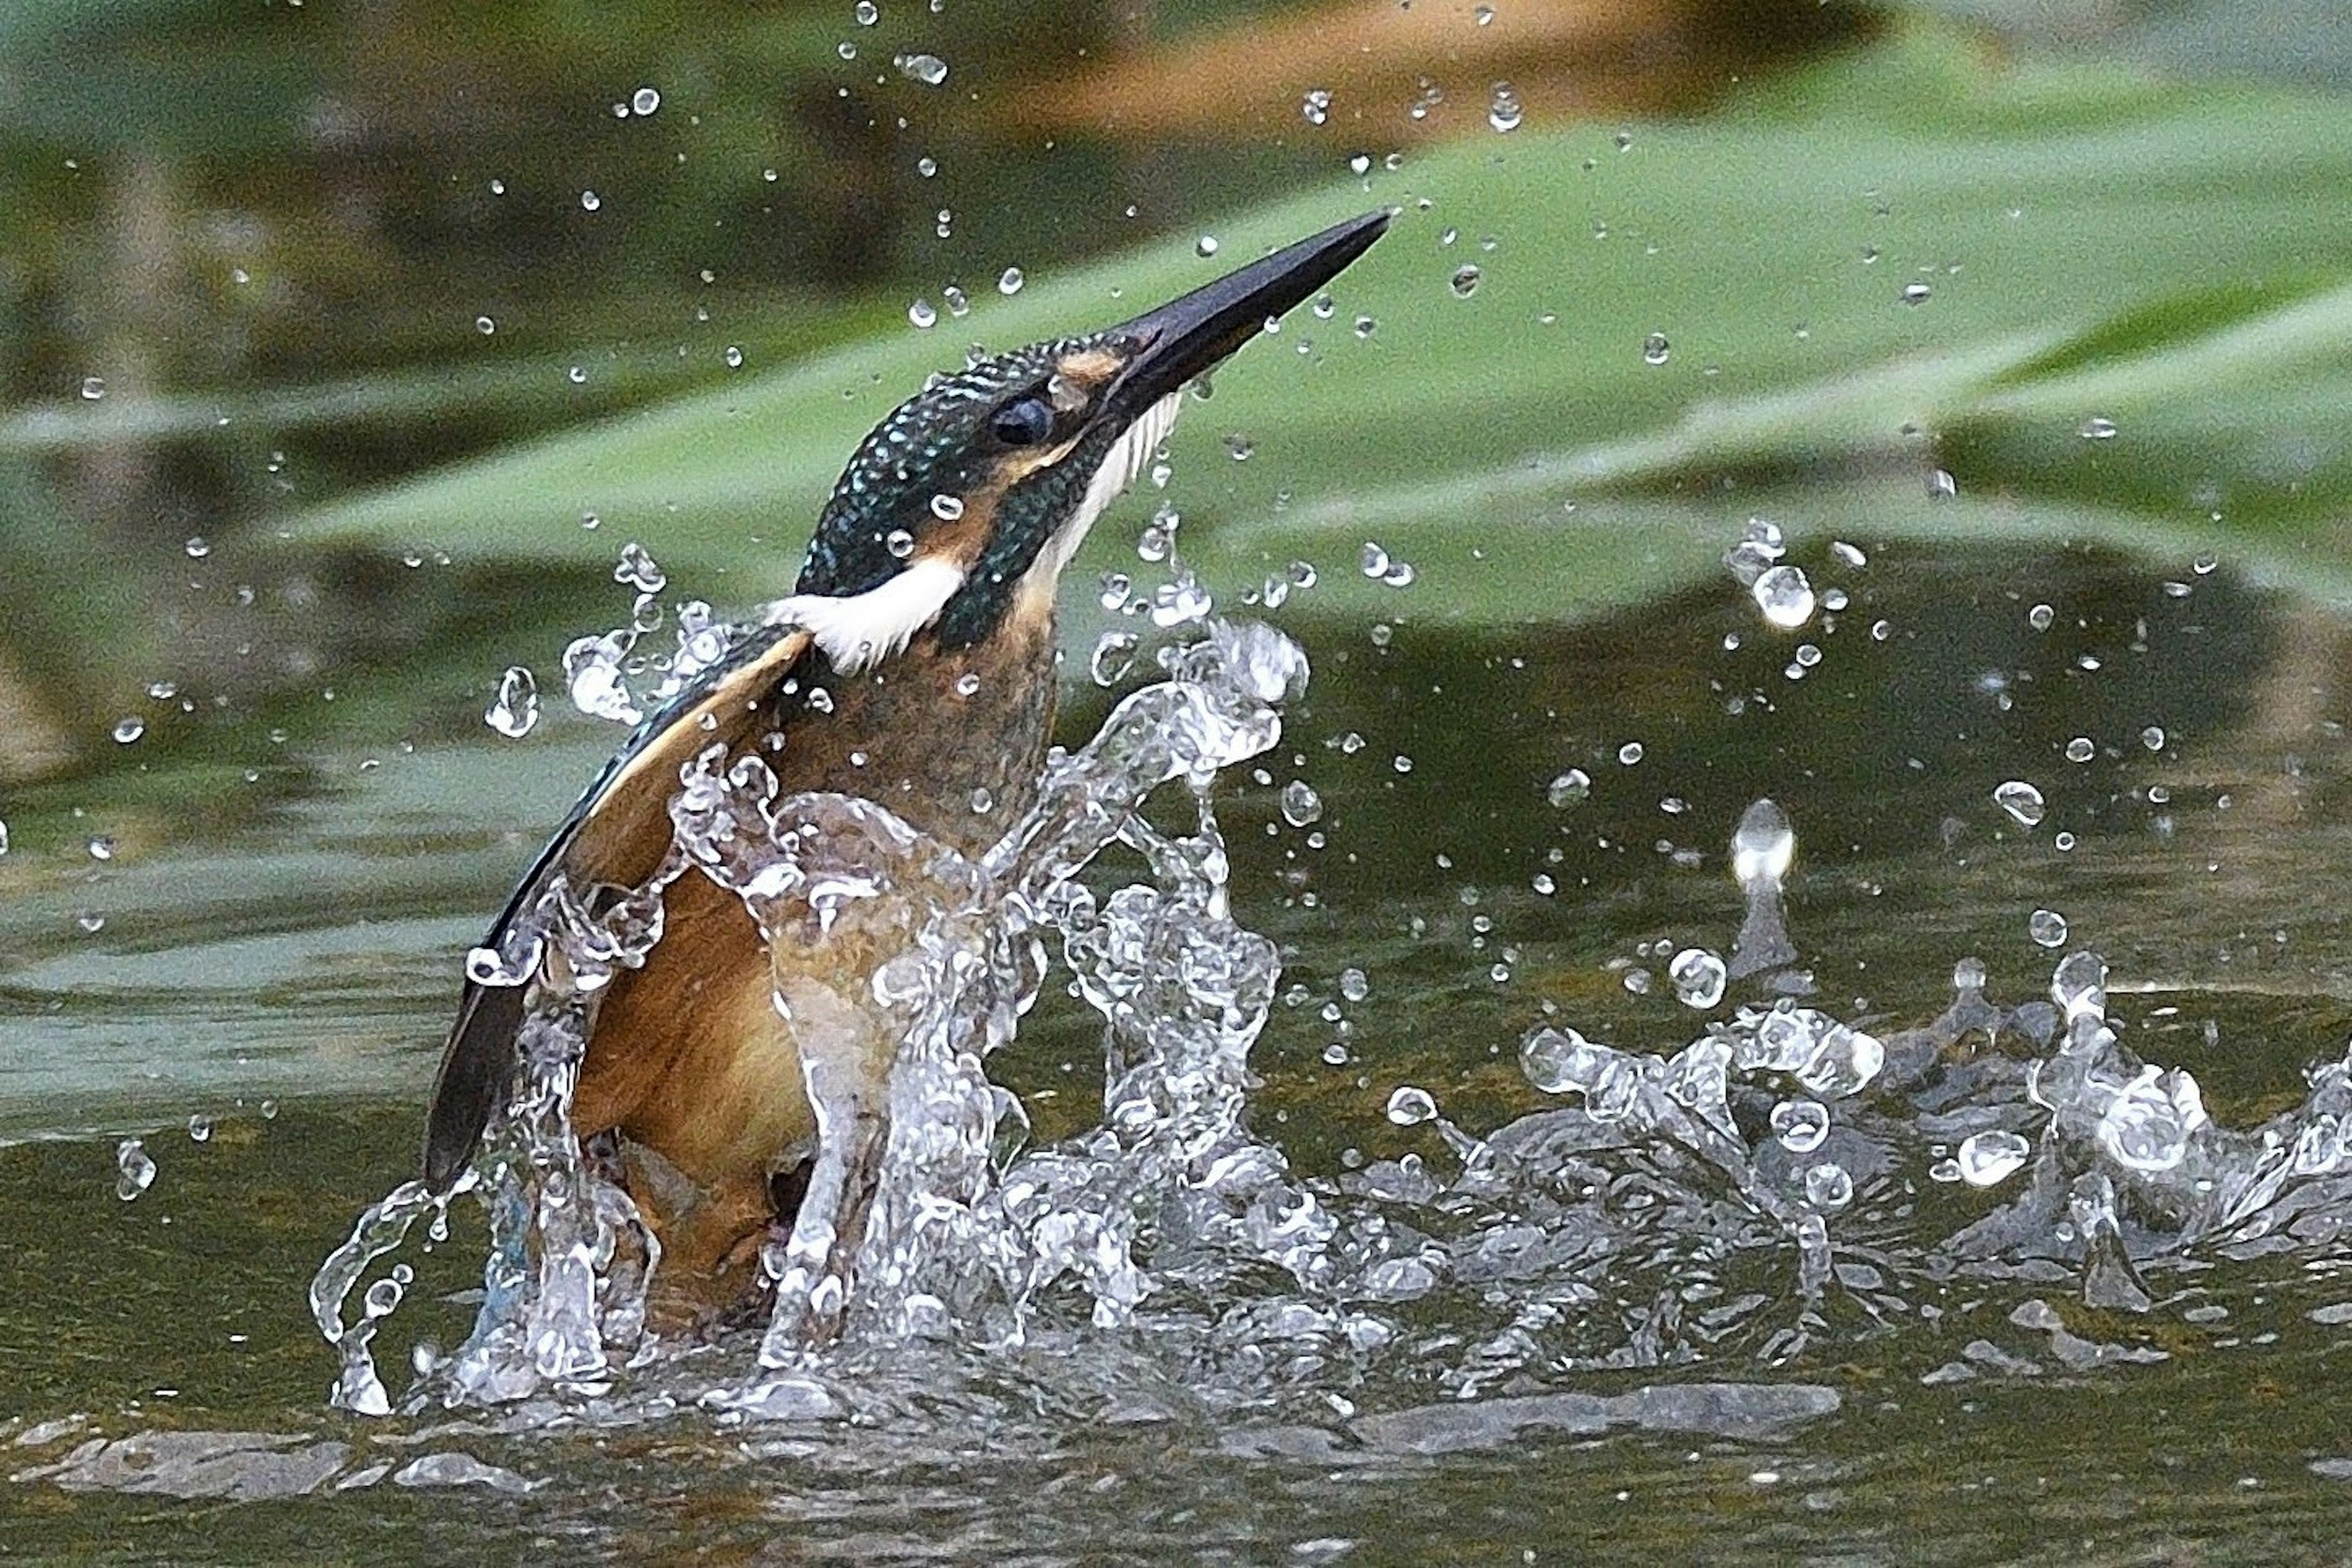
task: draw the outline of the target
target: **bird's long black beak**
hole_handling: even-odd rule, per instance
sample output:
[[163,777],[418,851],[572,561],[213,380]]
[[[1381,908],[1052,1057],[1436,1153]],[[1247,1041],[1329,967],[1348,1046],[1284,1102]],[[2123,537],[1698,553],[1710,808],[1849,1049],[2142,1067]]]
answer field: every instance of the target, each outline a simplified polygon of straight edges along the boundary
[[1106,400],[1103,414],[1115,420],[1129,420],[1223,360],[1265,327],[1326,285],[1372,245],[1387,228],[1393,213],[1383,209],[1359,216],[1291,245],[1112,330],[1144,345],[1122,373]]

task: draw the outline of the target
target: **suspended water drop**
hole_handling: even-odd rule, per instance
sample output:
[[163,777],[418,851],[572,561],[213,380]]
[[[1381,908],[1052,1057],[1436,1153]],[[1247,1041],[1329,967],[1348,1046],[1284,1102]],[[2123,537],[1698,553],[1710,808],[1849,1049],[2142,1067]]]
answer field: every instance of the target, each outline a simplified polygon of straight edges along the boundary
[[1309,89],[1305,94],[1302,102],[1302,115],[1309,124],[1319,126],[1328,121],[1332,95],[1327,89]]
[[1220,249],[1220,243],[1214,236],[1203,234],[1197,238],[1195,245],[1196,255],[1204,259],[1214,257]]
[[1571,768],[1553,777],[1547,788],[1547,800],[1553,808],[1562,808],[1580,803],[1590,797],[1592,781],[1581,768]]
[[1509,132],[1518,128],[1523,120],[1524,110],[1515,90],[1508,82],[1496,82],[1493,87],[1487,119],[1491,127],[1497,132]]
[[2114,438],[2118,434],[2118,427],[2113,420],[2104,416],[2094,416],[2085,419],[2079,428],[2079,434],[2083,439],[2102,441]]
[[1131,671],[1139,639],[1135,633],[1113,630],[1103,633],[1095,647],[1089,662],[1090,673],[1097,685],[1106,688],[1113,687]]
[[104,378],[97,376],[87,376],[80,382],[79,394],[84,400],[96,402],[103,398],[107,391]]
[[1671,344],[1664,333],[1653,331],[1645,339],[1643,351],[1643,357],[1645,363],[1652,366],[1659,366],[1667,363],[1671,355]]
[[918,298],[910,302],[907,312],[908,318],[911,324],[919,329],[928,330],[935,326],[938,320],[938,312],[927,299]]
[[1815,597],[1804,573],[1795,565],[1779,564],[1765,569],[1752,584],[1751,594],[1769,623],[1780,629],[1793,629],[1806,624],[1815,611]]
[[1025,282],[1025,275],[1021,268],[1015,266],[1006,268],[1000,276],[998,282],[999,293],[1009,297],[1020,292]]
[[1387,1102],[1386,1114],[1391,1122],[1400,1126],[1413,1126],[1428,1121],[1437,1116],[1437,1110],[1433,1098],[1425,1089],[1406,1084],[1395,1089]]
[[497,328],[494,319],[488,315],[480,315],[475,321],[476,331],[482,335],[492,335]]
[[2045,801],[2038,788],[2030,783],[2012,779],[1996,786],[1992,798],[2020,825],[2031,827],[2039,825],[2047,814]]
[[115,1194],[121,1202],[131,1202],[152,1184],[157,1173],[156,1163],[144,1151],[142,1141],[137,1138],[127,1138],[119,1142],[116,1152],[118,1176]]
[[188,1135],[193,1142],[200,1143],[208,1142],[214,1131],[214,1123],[211,1117],[199,1113],[190,1115],[186,1126]]
[[1931,286],[1924,282],[1915,282],[1905,286],[1900,297],[1906,305],[1916,306],[1924,304],[1932,297]]
[[633,94],[630,104],[633,112],[639,116],[650,116],[657,111],[661,104],[661,95],[656,88],[648,85],[638,88]]
[[1809,1153],[1819,1148],[1827,1140],[1831,1119],[1826,1106],[1809,1099],[1794,1099],[1777,1103],[1771,1111],[1769,1121],[1774,1136],[1783,1148],[1793,1153]]
[[894,559],[906,560],[913,553],[917,542],[912,532],[903,528],[896,528],[887,532],[884,542],[887,552]]
[[1339,977],[1339,988],[1341,995],[1349,1003],[1360,1003],[1368,999],[1370,993],[1369,978],[1362,969],[1351,966],[1342,969]]
[[1769,798],[1759,798],[1745,811],[1736,829],[1731,845],[1732,869],[1735,879],[1745,890],[1764,885],[1779,886],[1792,865],[1795,839],[1792,825],[1780,807]]
[[934,516],[943,521],[954,521],[960,520],[965,513],[965,503],[961,497],[946,493],[935,493],[929,500],[929,510]]
[[111,731],[112,739],[120,744],[131,744],[141,739],[144,732],[145,727],[143,721],[135,716],[127,716],[116,721]]
[[1323,812],[1323,805],[1318,794],[1303,780],[1294,780],[1284,788],[1280,797],[1280,807],[1283,817],[1293,827],[1305,827],[1320,819]]
[[86,852],[93,859],[105,862],[113,860],[117,849],[117,842],[111,836],[97,835],[89,837],[85,844]]
[[2150,752],[2162,752],[2167,742],[2167,733],[2161,726],[2150,725],[2141,730],[2139,737],[2144,746]]
[[728,345],[724,351],[723,362],[730,369],[740,368],[744,363],[744,353],[739,345]]
[[2037,631],[2047,630],[2054,622],[2054,608],[2050,605],[2038,603],[2030,608],[2027,617],[2031,627]]
[[530,733],[540,717],[540,700],[534,675],[527,667],[509,667],[500,678],[493,701],[485,711],[485,722],[497,732],[517,740]]
[[1637,741],[1630,741],[1620,745],[1616,756],[1622,766],[1631,766],[1638,764],[1645,756],[1645,749],[1643,743]]
[[1243,432],[1232,432],[1224,437],[1223,445],[1230,457],[1236,461],[1247,461],[1254,453],[1254,442]]
[[1805,1175],[1805,1188],[1808,1200],[1820,1209],[1833,1209],[1844,1207],[1853,1196],[1853,1184],[1850,1174],[1841,1166],[1833,1163],[1824,1163],[1812,1167]]
[[948,64],[938,56],[927,53],[903,53],[894,57],[894,65],[905,76],[926,86],[936,87],[943,83],[949,73]]
[[854,9],[854,17],[860,26],[874,26],[879,19],[880,12],[875,0],[857,0]]
[[1956,1152],[1957,1174],[1970,1185],[1981,1188],[1995,1185],[2022,1167],[2032,1150],[2027,1139],[2012,1131],[1996,1130],[1974,1133],[1963,1141]]
[[2053,949],[2065,945],[2069,933],[2068,922],[2061,913],[2048,909],[2036,909],[2029,918],[2029,934],[2035,943],[2046,949]]
[[594,212],[601,208],[601,197],[593,190],[584,190],[580,196],[580,204],[583,210]]
[[1678,999],[1685,1005],[1699,1009],[1709,1009],[1720,1003],[1726,991],[1727,969],[1722,958],[1704,948],[1686,948],[1676,953],[1669,963],[1668,976]]
[[1475,265],[1464,265],[1455,270],[1450,279],[1451,291],[1458,298],[1467,299],[1473,296],[1482,281],[1481,268]]
[[1384,548],[1374,542],[1366,542],[1360,553],[1360,568],[1364,577],[1378,580],[1389,570],[1391,559]]
[[614,574],[614,582],[633,587],[641,594],[657,594],[667,586],[667,575],[647,551],[639,542],[630,542],[623,546]]

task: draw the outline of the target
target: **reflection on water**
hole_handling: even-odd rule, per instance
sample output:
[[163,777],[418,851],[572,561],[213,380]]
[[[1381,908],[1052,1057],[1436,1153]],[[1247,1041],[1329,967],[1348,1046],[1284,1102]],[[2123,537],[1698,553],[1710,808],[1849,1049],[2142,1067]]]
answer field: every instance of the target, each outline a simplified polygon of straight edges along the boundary
[[[1465,651],[1402,630],[1310,636],[1318,684],[1270,723],[1284,681],[1216,684],[1244,642],[1202,642],[1075,757],[1027,835],[971,872],[990,896],[932,900],[875,1001],[912,1058],[887,1086],[884,1194],[849,1266],[814,1242],[777,1252],[778,1312],[705,1343],[632,1337],[622,1208],[491,1209],[500,1256],[487,1299],[463,1204],[446,1246],[410,1246],[332,1281],[397,1401],[405,1361],[457,1409],[352,1422],[318,1401],[334,1371],[299,1343],[291,1282],[408,1163],[415,1099],[292,1102],[276,1122],[192,1093],[172,1129],[118,1120],[104,1139],[2,1149],[26,1269],[0,1286],[0,1352],[37,1394],[0,1413],[19,1496],[320,1496],[303,1509],[425,1522],[400,1499],[454,1485],[511,1500],[518,1521],[607,1552],[798,1531],[898,1550],[1188,1550],[1425,1539],[1436,1508],[1490,1549],[1592,1540],[1674,1551],[1670,1516],[1712,1519],[1719,1540],[1878,1549],[1932,1532],[1964,1555],[2014,1554],[2086,1506],[2154,1533],[2311,1545],[2345,1522],[2333,1417],[2291,1392],[2320,1379],[2342,1324],[2352,1018],[2326,868],[2343,857],[2340,624],[2210,574],[2143,575],[2080,558],[2004,566],[1885,550],[1802,563],[1822,609],[1797,631],[1768,629],[1750,595],[1696,595],[1625,627]],[[884,829],[824,868],[770,831],[782,805],[757,774],[704,771],[680,803],[684,835],[725,839],[740,882],[823,875],[852,902],[933,852]],[[394,934],[419,1091],[463,919]],[[191,1332],[186,1301],[267,1305],[267,1376]],[[18,1042],[78,942],[36,931],[5,984]],[[1137,820],[1123,805],[1161,778],[1223,768],[1215,816],[1163,801]],[[987,1058],[1039,984],[1033,940],[1059,950],[1018,1042]],[[2025,1501],[1992,1510],[1920,1481],[1957,1475]],[[108,1344],[107,1370],[58,1367],[61,1333]],[[96,1230],[119,1255],[69,1267],[56,1235]],[[504,872],[489,855],[444,913],[481,905]],[[119,1199],[125,1133],[152,1173]],[[1415,1507],[1348,1479],[1406,1474]],[[250,1239],[267,1267],[200,1263]],[[110,869],[118,909],[147,870]]]

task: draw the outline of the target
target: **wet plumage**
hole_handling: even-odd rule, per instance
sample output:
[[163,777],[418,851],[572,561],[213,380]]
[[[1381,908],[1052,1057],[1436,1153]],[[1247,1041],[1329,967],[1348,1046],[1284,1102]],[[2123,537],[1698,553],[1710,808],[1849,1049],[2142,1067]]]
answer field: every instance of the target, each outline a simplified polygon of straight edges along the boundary
[[[508,950],[552,890],[587,900],[646,885],[671,849],[668,807],[681,767],[713,745],[768,759],[787,793],[833,791],[874,799],[924,833],[976,858],[1032,803],[1050,736],[1055,683],[1055,595],[1059,574],[1089,527],[1167,437],[1182,387],[1330,279],[1380,237],[1388,216],[1375,213],[1326,231],[1118,328],[1023,348],[939,378],[875,428],[852,458],[821,514],[794,595],[631,735],[526,873],[485,945]],[[629,1187],[664,1240],[665,1272],[730,1286],[775,1217],[784,1177],[810,1149],[814,1130],[792,1033],[775,1000],[798,973],[819,978],[848,960],[813,935],[772,954],[740,900],[689,867],[661,890],[661,939],[587,1002],[587,1042],[571,1111],[583,1140],[616,1134]],[[512,1090],[516,1035],[535,989],[563,984],[562,952],[540,951],[526,984],[467,984],[429,1110],[424,1175],[437,1191],[452,1185]]]

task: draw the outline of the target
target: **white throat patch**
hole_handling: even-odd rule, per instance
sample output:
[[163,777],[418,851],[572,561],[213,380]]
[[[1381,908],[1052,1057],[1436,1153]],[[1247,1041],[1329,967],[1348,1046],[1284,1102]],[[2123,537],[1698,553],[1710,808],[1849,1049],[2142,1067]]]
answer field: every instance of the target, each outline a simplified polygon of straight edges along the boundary
[[965,571],[945,559],[928,557],[915,560],[882,584],[861,594],[846,595],[794,595],[771,604],[764,618],[769,625],[793,625],[806,628],[835,668],[845,675],[858,674],[901,652],[915,634],[931,625],[965,582]]
[[1182,393],[1181,389],[1158,401],[1136,419],[1111,447],[1091,479],[1076,509],[1043,551],[1031,574],[1048,583],[1055,581],[1085,541],[1091,527],[1115,499],[1126,491],[1150,461],[1154,452],[1170,437],[1178,417]]

